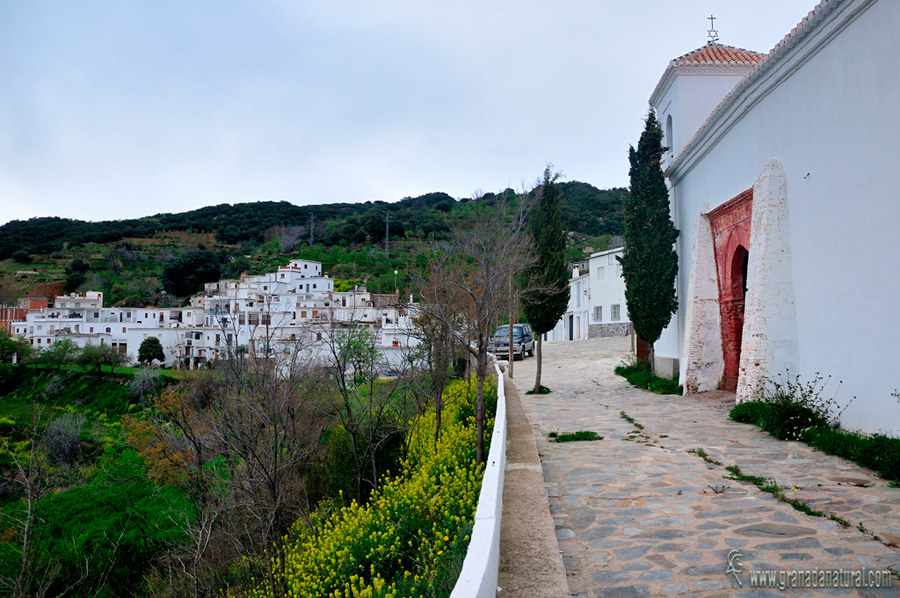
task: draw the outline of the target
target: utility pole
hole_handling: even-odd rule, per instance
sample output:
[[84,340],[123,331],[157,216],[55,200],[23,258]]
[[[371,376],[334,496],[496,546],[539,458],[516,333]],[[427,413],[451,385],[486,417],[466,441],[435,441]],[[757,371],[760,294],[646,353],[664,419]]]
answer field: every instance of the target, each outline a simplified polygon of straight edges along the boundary
[[314,243],[314,223],[315,217],[313,213],[310,213],[309,217],[310,219],[309,229],[310,233],[310,237],[309,244],[311,248]]
[[384,211],[386,219],[386,226],[385,233],[386,231],[385,242],[385,250],[386,258],[390,259],[389,258],[389,229],[390,215],[389,211]]
[[514,335],[513,328],[515,320],[515,296],[513,276],[514,275],[510,274],[509,285],[509,298],[510,302],[509,307],[509,353],[508,362],[509,378],[513,380],[513,365],[515,356],[514,351]]

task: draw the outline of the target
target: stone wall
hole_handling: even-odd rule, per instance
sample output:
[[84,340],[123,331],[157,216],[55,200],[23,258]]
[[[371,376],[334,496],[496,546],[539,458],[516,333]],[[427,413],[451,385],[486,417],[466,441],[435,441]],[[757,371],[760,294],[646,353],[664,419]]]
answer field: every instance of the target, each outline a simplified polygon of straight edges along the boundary
[[588,338],[602,338],[618,336],[626,336],[631,334],[632,328],[630,322],[620,322],[618,323],[612,323],[590,324],[588,331]]

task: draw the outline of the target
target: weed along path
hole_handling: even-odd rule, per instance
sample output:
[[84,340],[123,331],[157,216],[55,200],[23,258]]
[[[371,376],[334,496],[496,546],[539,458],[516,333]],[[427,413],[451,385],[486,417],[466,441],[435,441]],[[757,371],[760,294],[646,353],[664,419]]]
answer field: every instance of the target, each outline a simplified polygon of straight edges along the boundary
[[[578,341],[544,345],[543,383],[553,390],[550,395],[525,395],[534,383],[535,359],[516,362],[514,372],[521,403],[534,432],[558,546],[563,558],[570,595],[588,598],[692,595],[758,598],[781,596],[900,596],[900,490],[852,463],[817,452],[803,444],[776,440],[752,426],[728,420],[728,409],[688,397],[656,395],[630,386],[612,371],[626,356],[627,339]],[[855,583],[858,575],[865,584],[890,583],[890,587],[835,589],[790,587],[806,584]],[[548,433],[596,432],[602,440],[551,443]],[[738,573],[726,573],[729,560]],[[768,572],[764,580],[754,579],[759,572]],[[817,516],[797,509],[823,512]],[[781,499],[770,493],[777,486]]]

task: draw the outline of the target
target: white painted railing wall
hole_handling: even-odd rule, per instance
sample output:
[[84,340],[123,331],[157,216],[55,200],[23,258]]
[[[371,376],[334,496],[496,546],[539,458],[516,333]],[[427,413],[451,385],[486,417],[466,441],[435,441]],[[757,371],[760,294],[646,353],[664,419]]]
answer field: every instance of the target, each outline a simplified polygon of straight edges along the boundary
[[495,598],[497,590],[501,520],[503,504],[503,494],[506,453],[506,412],[505,393],[503,385],[503,374],[495,361],[495,369],[498,377],[496,414],[489,452],[476,511],[474,526],[468,549],[459,578],[451,594],[451,598]]

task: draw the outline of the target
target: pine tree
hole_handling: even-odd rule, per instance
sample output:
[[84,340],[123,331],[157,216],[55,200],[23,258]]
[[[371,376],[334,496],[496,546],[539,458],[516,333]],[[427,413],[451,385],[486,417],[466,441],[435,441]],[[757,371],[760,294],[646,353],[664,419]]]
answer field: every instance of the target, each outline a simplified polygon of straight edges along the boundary
[[543,181],[538,193],[537,202],[529,220],[529,232],[532,239],[534,251],[534,262],[525,271],[526,288],[523,294],[523,307],[525,316],[534,331],[536,347],[536,376],[534,392],[539,394],[541,386],[542,335],[553,329],[565,311],[569,300],[568,272],[565,260],[566,238],[562,223],[562,215],[559,197],[559,190],[555,182],[559,175],[552,174],[549,165],[544,172]]
[[645,122],[645,129],[640,138],[637,149],[630,147],[629,152],[631,189],[624,202],[625,246],[623,256],[619,259],[626,285],[625,293],[629,316],[637,335],[649,344],[649,364],[652,373],[655,367],[655,354],[653,346],[677,309],[675,282],[678,269],[678,260],[674,245],[679,233],[671,220],[668,193],[660,163],[664,149],[662,145],[662,130],[652,108]]

